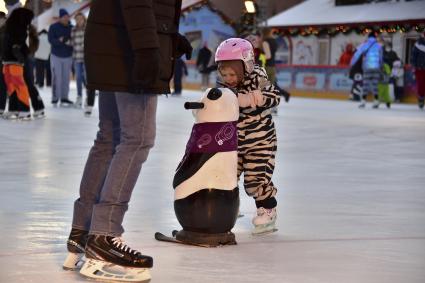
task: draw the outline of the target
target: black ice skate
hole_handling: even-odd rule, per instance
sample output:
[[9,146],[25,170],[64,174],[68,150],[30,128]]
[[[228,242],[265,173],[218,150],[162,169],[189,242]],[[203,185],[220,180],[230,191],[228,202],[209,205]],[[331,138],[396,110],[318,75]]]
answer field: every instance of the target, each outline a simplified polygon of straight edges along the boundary
[[148,269],[153,267],[153,261],[152,257],[142,254],[126,245],[120,237],[115,237],[99,235],[89,235],[86,247],[86,261],[80,271],[82,275],[96,279],[107,280],[113,280],[135,282],[149,281],[151,277]]
[[420,98],[418,101],[418,106],[420,109],[424,109],[425,99],[424,98]]
[[80,268],[84,262],[82,259],[84,255],[85,251],[85,247],[87,240],[88,232],[83,230],[72,228],[70,235],[67,241],[67,248],[69,253],[63,265],[63,269],[68,270],[76,270]]
[[63,107],[70,107],[74,106],[74,103],[68,99],[61,99],[60,102],[60,106]]

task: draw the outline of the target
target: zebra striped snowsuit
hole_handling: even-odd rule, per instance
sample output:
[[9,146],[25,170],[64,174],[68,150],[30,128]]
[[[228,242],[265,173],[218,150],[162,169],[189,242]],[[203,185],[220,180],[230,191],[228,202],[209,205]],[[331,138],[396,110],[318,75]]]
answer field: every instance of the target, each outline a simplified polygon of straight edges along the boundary
[[277,141],[275,128],[271,113],[271,109],[279,104],[280,100],[279,91],[272,85],[268,79],[265,69],[256,65],[252,73],[249,74],[245,73],[244,80],[238,88],[236,89],[238,93],[244,93],[258,89],[260,89],[265,99],[263,106],[254,108],[248,107],[240,108],[240,114],[238,122],[238,180],[243,171],[244,175],[244,187],[247,194],[255,199],[258,207],[265,205],[258,205],[259,202],[273,198],[273,202],[277,191],[271,179],[274,171],[275,163],[275,155],[277,147]]

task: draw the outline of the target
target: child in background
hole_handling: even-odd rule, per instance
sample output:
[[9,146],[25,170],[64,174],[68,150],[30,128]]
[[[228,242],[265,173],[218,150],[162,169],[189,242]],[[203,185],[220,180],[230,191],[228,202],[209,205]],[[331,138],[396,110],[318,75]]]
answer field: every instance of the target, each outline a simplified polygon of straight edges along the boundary
[[[388,64],[384,63],[383,65],[382,72],[382,77],[381,81],[378,82],[378,92],[379,102],[384,102],[388,108],[392,107],[391,106],[392,99],[390,95],[390,86],[389,88],[390,82],[391,69]],[[376,109],[379,107],[379,103],[373,105],[373,108]]]
[[271,113],[272,108],[277,106],[280,101],[279,91],[268,79],[265,69],[254,64],[254,57],[253,48],[250,42],[244,39],[236,38],[230,38],[221,43],[218,47],[215,56],[215,60],[218,66],[218,70],[221,80],[220,84],[233,89],[237,93],[240,110],[240,115],[238,123],[238,178],[244,172],[244,187],[247,194],[255,199],[257,212],[252,221],[255,227],[253,233],[258,234],[276,231],[275,224],[277,213],[276,209],[277,203],[275,197],[277,190],[271,180],[275,165],[275,158],[277,143],[275,128]]
[[391,80],[394,86],[395,102],[400,102],[403,96],[404,88],[404,68],[402,63],[401,60],[397,60],[395,61],[394,61],[392,70],[391,75]]

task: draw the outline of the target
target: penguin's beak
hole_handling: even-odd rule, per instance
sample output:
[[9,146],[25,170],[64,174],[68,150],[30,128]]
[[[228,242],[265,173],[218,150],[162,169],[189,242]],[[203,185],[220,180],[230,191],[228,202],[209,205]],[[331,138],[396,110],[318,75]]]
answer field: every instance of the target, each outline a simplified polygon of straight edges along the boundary
[[191,109],[203,109],[204,107],[204,103],[200,102],[187,102],[184,104],[184,108],[188,110]]

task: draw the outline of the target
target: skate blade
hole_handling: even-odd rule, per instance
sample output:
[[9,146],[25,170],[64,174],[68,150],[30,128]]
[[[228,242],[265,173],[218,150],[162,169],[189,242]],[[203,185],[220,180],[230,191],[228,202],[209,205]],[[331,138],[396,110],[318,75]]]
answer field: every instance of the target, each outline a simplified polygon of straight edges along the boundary
[[63,265],[63,268],[64,270],[73,271],[81,269],[81,268],[85,261],[85,258],[83,253],[77,254],[79,253],[69,253]]
[[270,234],[275,232],[279,230],[277,228],[273,228],[271,229],[265,229],[267,230],[261,229],[255,229],[252,231],[252,235],[255,236],[260,236]]
[[137,282],[148,282],[152,279],[148,268],[135,268],[125,267],[102,261],[93,259],[88,259],[81,268],[80,273],[82,275],[93,279],[105,281]]

